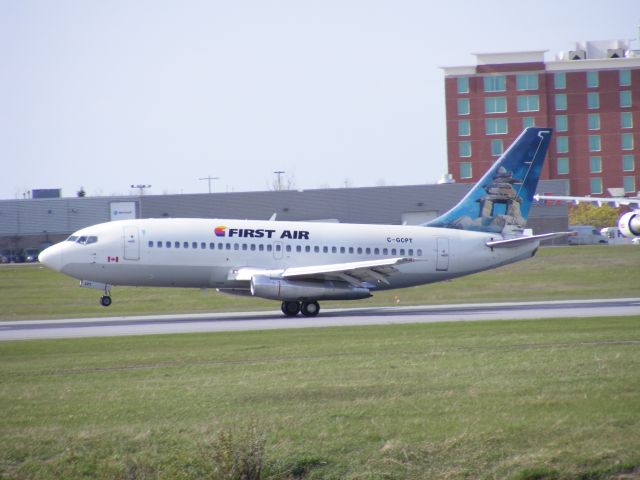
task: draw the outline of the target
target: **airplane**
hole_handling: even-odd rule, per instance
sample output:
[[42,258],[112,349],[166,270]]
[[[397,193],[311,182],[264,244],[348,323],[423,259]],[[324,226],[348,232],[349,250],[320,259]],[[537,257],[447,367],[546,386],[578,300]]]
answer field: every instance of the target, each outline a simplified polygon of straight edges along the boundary
[[526,128],[460,202],[441,216],[423,225],[414,226],[219,219],[162,218],[113,221],[84,228],[42,252],[38,259],[47,267],[80,280],[82,286],[104,290],[100,302],[104,306],[112,305],[111,290],[113,285],[214,288],[223,293],[258,297],[280,301],[283,315],[313,317],[320,312],[319,300],[351,300],[369,298],[375,291],[408,287],[442,281],[494,268],[534,256],[542,240],[567,236],[570,231],[527,236],[524,229],[552,133],[552,128]]
[[559,201],[577,204],[584,202],[597,204],[599,207],[605,204],[612,204],[617,208],[621,206],[627,206],[634,209],[621,215],[618,220],[618,229],[623,236],[629,238],[636,238],[640,237],[640,198],[636,197],[588,197],[566,196],[542,195],[535,194],[533,198],[537,201]]

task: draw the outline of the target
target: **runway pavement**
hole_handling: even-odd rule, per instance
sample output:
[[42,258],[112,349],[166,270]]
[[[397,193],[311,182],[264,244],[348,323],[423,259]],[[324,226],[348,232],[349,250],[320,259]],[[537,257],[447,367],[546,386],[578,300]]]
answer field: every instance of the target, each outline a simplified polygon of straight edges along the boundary
[[343,309],[323,310],[317,318],[302,317],[286,318],[277,310],[265,312],[221,313],[73,319],[0,322],[0,341],[54,338],[98,337],[199,332],[217,332],[346,326],[496,320],[533,319],[568,317],[621,316],[640,315],[640,298],[627,299],[477,304]]

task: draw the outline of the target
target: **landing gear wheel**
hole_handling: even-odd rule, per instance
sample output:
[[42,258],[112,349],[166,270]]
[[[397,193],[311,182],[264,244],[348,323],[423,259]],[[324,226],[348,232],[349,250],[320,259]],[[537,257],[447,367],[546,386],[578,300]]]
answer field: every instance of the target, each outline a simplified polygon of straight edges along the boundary
[[112,304],[112,300],[110,296],[109,295],[105,295],[100,298],[100,302],[102,306],[107,307],[111,305]]
[[319,303],[316,301],[312,301],[310,302],[302,302],[301,307],[301,311],[304,316],[309,317],[314,317],[319,314],[320,308]]
[[283,301],[281,305],[281,309],[283,313],[287,316],[292,317],[297,315],[300,311],[300,305],[298,302],[292,301]]

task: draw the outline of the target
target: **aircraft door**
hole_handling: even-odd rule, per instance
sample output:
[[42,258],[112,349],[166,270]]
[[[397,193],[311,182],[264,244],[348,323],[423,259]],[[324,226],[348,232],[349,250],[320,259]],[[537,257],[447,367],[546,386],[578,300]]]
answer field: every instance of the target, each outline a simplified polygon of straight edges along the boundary
[[124,260],[139,260],[140,256],[139,234],[138,227],[129,226],[124,228]]
[[436,271],[448,271],[449,265],[449,239],[445,238],[437,238],[437,248]]
[[279,260],[283,259],[283,243],[281,242],[274,242],[273,247],[273,253],[275,260]]

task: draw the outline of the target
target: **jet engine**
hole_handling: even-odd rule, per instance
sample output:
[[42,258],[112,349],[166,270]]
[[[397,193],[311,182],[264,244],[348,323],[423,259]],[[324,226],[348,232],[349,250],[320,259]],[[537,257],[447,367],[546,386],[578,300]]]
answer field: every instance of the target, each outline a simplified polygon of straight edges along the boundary
[[626,237],[636,237],[640,236],[640,209],[635,211],[629,212],[621,216],[618,222],[618,227],[621,233]]
[[309,300],[347,300],[367,298],[372,296],[368,288],[354,286],[346,282],[326,281],[296,280],[289,280],[278,278],[274,278],[264,275],[254,275],[251,280],[251,293],[253,296],[275,300],[294,301]]

